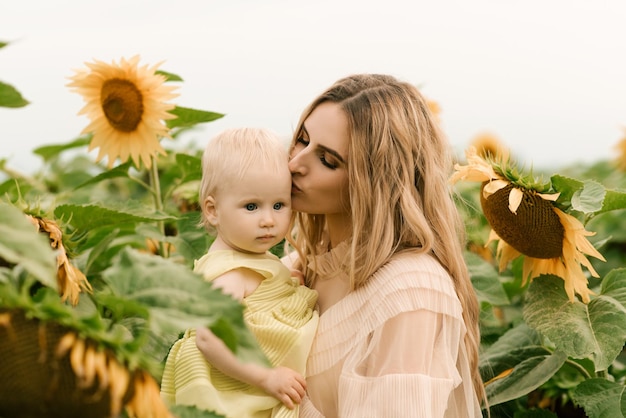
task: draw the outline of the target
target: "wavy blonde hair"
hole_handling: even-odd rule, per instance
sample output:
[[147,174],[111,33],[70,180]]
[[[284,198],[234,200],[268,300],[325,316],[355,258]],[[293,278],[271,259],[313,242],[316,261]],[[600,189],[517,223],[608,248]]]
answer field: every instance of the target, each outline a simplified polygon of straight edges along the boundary
[[[341,79],[318,97],[304,111],[298,123],[293,140],[293,146],[301,132],[305,120],[318,105],[325,102],[338,103],[347,115],[349,135],[347,166],[352,224],[352,232],[347,270],[352,290],[362,287],[372,275],[396,253],[407,250],[432,254],[451,275],[463,310],[463,317],[467,330],[464,342],[470,357],[474,385],[480,399],[484,399],[484,387],[478,370],[479,330],[479,307],[463,255],[465,232],[461,217],[454,202],[448,180],[453,168],[452,152],[425,100],[416,87],[388,75],[358,74]],[[316,279],[306,265],[306,257],[318,255],[325,233],[325,216],[297,213],[289,241],[299,253],[298,267],[302,269],[309,285],[313,285]]]

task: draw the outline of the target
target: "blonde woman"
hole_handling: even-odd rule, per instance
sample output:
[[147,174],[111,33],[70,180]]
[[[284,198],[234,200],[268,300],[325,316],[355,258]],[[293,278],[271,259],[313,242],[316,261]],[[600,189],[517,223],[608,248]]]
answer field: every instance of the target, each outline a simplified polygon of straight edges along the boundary
[[307,393],[301,406],[300,417],[423,417],[482,417],[480,403],[484,391],[478,371],[479,309],[462,253],[463,227],[447,182],[452,169],[451,150],[417,87],[387,75],[360,74],[341,79],[315,99],[302,114],[291,145],[289,168],[292,174],[292,208],[298,214],[290,240],[295,249],[284,261],[303,272],[306,284],[318,292],[319,325],[307,363]]
[[203,172],[200,193],[203,221],[206,227],[215,234],[215,239],[206,254],[195,262],[194,270],[226,293],[241,301],[244,306],[244,321],[257,339],[272,367],[239,361],[218,337],[206,328],[189,329],[173,346],[167,358],[161,385],[161,396],[168,404],[191,405],[219,413],[231,418],[297,417],[299,404],[306,388],[304,377],[306,360],[316,328],[318,316],[314,309],[317,293],[301,284],[299,277],[291,277],[291,272],[269,250],[284,239],[291,220],[291,176],[287,166],[288,158],[287,149],[272,132],[263,129],[244,128],[226,130],[208,142],[202,160]]

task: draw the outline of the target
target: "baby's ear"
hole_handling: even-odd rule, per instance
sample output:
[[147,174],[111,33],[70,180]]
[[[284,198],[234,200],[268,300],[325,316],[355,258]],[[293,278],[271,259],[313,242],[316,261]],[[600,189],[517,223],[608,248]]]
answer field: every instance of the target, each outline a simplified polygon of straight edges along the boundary
[[207,220],[212,226],[216,226],[218,223],[218,218],[215,200],[213,196],[208,196],[203,203],[203,209]]

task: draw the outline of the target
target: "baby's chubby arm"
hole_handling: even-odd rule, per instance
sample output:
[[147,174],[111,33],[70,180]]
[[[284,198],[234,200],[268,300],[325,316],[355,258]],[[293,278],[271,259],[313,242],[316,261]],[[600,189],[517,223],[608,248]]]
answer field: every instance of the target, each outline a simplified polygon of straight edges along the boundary
[[243,364],[224,343],[207,328],[201,327],[196,329],[196,345],[207,360],[215,367],[229,376],[259,388],[280,401],[289,409],[293,409],[295,405],[300,403],[305,393],[306,387],[305,379],[298,373],[286,367],[267,368],[253,363]]

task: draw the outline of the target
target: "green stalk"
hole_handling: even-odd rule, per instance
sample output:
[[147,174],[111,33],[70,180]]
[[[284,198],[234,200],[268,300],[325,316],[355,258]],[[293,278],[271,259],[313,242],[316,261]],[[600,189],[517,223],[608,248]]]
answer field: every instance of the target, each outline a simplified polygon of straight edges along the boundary
[[[161,213],[163,209],[163,204],[161,191],[160,182],[158,171],[157,156],[153,154],[151,168],[149,172],[150,176],[151,187],[155,205],[155,209]],[[160,240],[158,247],[159,255],[166,258],[170,255],[167,252],[167,248],[164,242]],[[162,235],[165,236],[165,224],[163,220],[159,220],[161,221],[157,221],[157,226]]]

